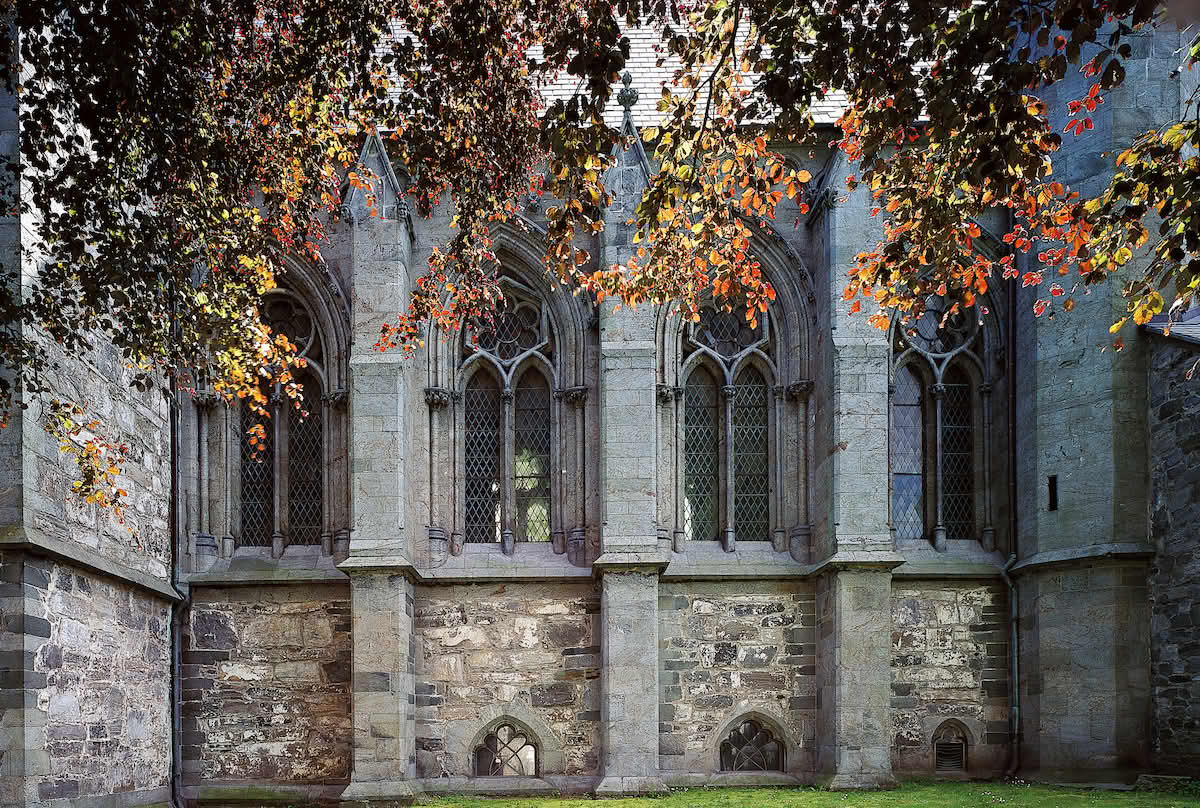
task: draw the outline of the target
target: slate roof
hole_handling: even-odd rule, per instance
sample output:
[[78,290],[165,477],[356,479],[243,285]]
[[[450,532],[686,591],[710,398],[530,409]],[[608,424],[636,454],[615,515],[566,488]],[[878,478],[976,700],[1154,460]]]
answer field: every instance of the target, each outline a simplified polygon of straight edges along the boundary
[[1141,327],[1149,333],[1194,344],[1200,345],[1200,305],[1193,304],[1188,311],[1179,316],[1174,322],[1170,323],[1166,314],[1157,315]]
[[[658,66],[660,37],[658,32],[649,28],[624,29],[624,35],[630,39],[630,55],[625,67],[632,77],[631,87],[638,91],[640,97],[630,112],[634,125],[640,128],[654,126],[660,122],[657,104],[664,86],[669,84],[679,61],[669,58],[662,66]],[[844,110],[845,96],[841,93],[830,93],[827,97],[815,103],[811,113],[818,124],[833,124]],[[548,104],[555,100],[569,98],[575,90],[578,80],[567,75],[544,88],[543,93]],[[622,125],[623,111],[616,97],[623,84],[619,81],[613,84],[613,92],[604,116],[606,123],[614,128]],[[392,36],[406,36],[408,32],[398,26],[393,26]],[[530,57],[538,58],[535,50]]]

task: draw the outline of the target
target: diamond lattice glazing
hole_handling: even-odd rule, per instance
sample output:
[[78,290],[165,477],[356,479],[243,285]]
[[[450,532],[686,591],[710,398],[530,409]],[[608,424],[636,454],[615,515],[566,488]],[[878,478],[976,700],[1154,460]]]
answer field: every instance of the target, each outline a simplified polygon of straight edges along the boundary
[[514,482],[516,511],[515,538],[520,541],[548,541],[550,537],[550,390],[542,374],[534,368],[523,374],[516,388],[514,404]]
[[734,483],[734,525],[738,541],[764,541],[770,538],[769,512],[768,387],[760,372],[752,367],[748,367],[739,374],[735,385],[733,411]]
[[290,402],[287,407],[288,420],[288,540],[290,544],[320,544],[322,526],[324,481],[323,430],[319,382],[310,376],[301,380],[303,385],[302,414]]
[[719,475],[719,442],[720,420],[718,416],[718,399],[716,382],[708,370],[701,367],[692,372],[685,386],[684,467],[685,510],[684,519],[685,536],[688,540],[717,538]]
[[946,373],[942,417],[941,446],[943,509],[943,523],[950,539],[975,539],[974,491],[974,451],[973,418],[970,382],[960,368],[952,368]]
[[[248,406],[243,405],[241,423],[240,500],[241,534],[238,541],[240,546],[271,546],[274,528],[274,459],[273,422],[269,419],[262,418],[253,413]],[[257,447],[250,446],[248,431],[258,423],[264,426],[264,438]]]
[[912,367],[906,366],[897,371],[891,404],[892,408],[891,455],[892,473],[892,518],[897,538],[908,539],[922,538],[924,534],[924,483],[923,396],[920,378]]
[[464,419],[465,423],[464,446],[465,465],[464,520],[464,541],[469,542],[495,542],[500,540],[500,501],[501,399],[499,387],[494,377],[485,372],[478,372],[473,376],[464,393]]

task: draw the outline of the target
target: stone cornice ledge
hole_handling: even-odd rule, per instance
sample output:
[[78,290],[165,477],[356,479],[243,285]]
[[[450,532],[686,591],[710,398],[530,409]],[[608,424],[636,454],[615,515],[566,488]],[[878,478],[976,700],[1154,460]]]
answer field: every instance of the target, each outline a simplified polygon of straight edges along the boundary
[[663,571],[668,565],[670,560],[668,555],[656,550],[616,550],[603,552],[592,564],[593,570],[599,574],[607,571],[643,569],[648,570]]
[[1104,543],[1066,549],[1040,552],[1019,561],[1013,566],[1012,571],[1017,572],[1052,565],[1099,559],[1129,559],[1151,557],[1154,553],[1154,548],[1144,543],[1136,542]]
[[49,556],[131,584],[174,602],[179,602],[185,599],[170,583],[106,557],[81,545],[55,538],[20,524],[0,527],[0,550],[27,550]]
[[359,572],[377,572],[388,571],[406,575],[413,581],[419,580],[421,574],[408,558],[403,553],[393,553],[384,555],[352,555],[337,565],[338,569],[348,574]]
[[216,571],[187,573],[180,576],[182,581],[192,586],[236,586],[282,584],[346,583],[348,579],[346,574],[337,570],[314,568],[278,568],[272,568]]
[[808,575],[819,575],[829,572],[855,569],[889,571],[894,569],[905,562],[904,556],[890,551],[845,551],[835,553],[827,558],[808,567]]
[[919,578],[923,579],[940,578],[1000,578],[1002,567],[988,562],[948,558],[946,559],[927,559],[909,560],[893,570],[893,578]]

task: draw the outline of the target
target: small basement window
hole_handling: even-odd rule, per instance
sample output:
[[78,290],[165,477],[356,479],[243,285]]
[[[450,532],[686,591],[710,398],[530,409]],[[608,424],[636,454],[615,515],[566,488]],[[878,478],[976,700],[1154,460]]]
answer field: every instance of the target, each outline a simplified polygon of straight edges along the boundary
[[474,774],[478,777],[501,776],[538,776],[537,748],[525,734],[510,724],[504,723],[496,727],[485,736],[482,744],[474,750]]
[[945,723],[935,732],[933,740],[935,764],[935,771],[940,773],[965,772],[966,768],[968,743],[965,731],[960,727],[951,723]]

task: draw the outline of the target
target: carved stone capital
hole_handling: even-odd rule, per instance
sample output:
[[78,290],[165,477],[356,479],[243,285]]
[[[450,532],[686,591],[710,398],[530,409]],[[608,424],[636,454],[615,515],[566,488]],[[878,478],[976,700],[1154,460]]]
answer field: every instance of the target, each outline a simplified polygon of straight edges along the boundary
[[729,398],[733,398],[736,393],[736,386],[732,385],[723,385],[721,388],[721,392],[724,397]]
[[323,396],[323,400],[332,406],[338,409],[344,409],[348,403],[349,395],[348,391],[343,389],[340,389],[329,392]]
[[940,398],[944,396],[946,392],[946,385],[941,383],[935,383],[930,386],[930,393],[936,398]]
[[586,402],[588,395],[588,386],[576,386],[564,390],[564,396],[566,401],[573,406],[577,408],[583,407]]
[[514,393],[511,389],[507,389],[501,392],[501,397],[502,401],[506,403],[511,403],[514,399]]
[[979,391],[982,396],[987,397],[992,393],[993,389],[992,384],[988,383],[984,383],[979,386]]
[[440,409],[448,406],[452,398],[450,391],[444,388],[438,387],[428,387],[424,389],[425,403],[432,409]]
[[775,385],[773,388],[773,393],[776,400],[781,400],[785,397],[786,393],[786,387],[783,385]]
[[677,388],[666,384],[656,384],[656,396],[660,404],[666,405],[671,403],[678,397]]
[[811,393],[815,385],[812,380],[805,379],[794,382],[788,385],[786,391],[789,400],[806,399]]

